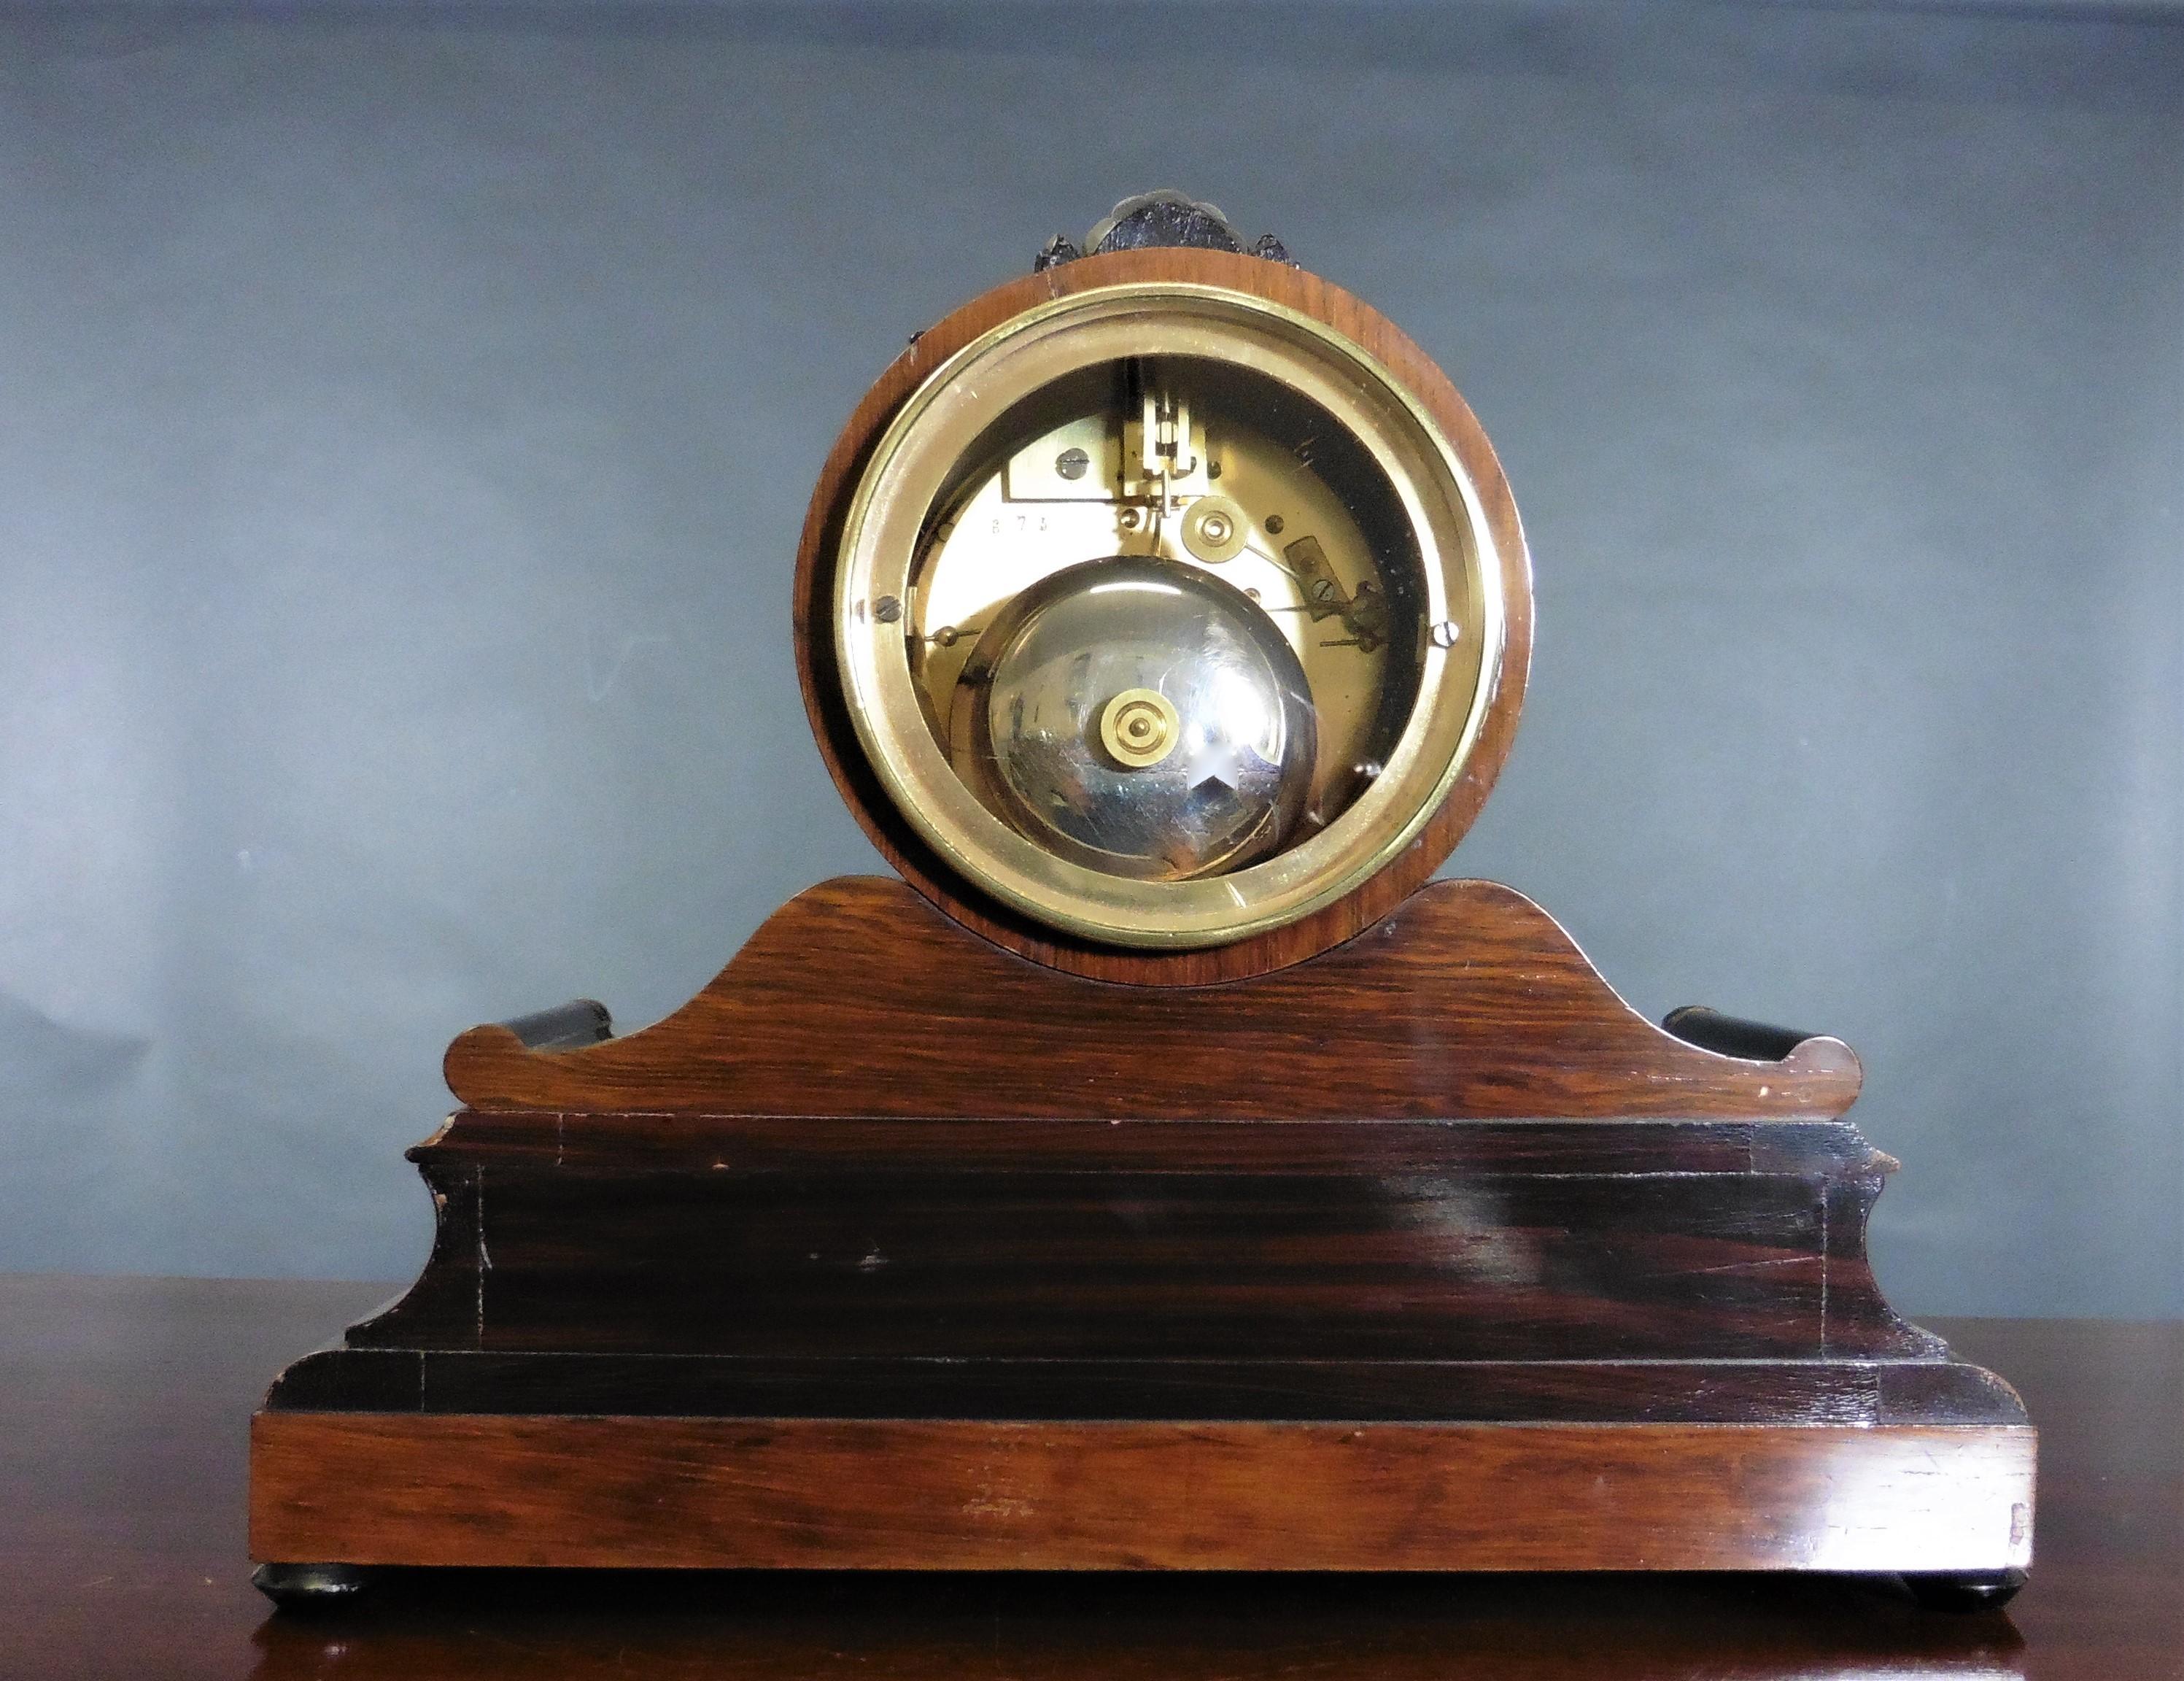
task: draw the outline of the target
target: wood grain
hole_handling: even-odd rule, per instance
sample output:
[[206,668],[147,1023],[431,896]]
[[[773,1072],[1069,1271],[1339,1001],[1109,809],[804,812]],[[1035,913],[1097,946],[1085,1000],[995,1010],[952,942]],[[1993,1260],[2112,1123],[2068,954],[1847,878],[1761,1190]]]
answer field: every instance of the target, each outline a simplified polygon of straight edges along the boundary
[[[258,1424],[254,1509],[279,1548],[315,1538],[347,1561],[1337,1567],[1771,1567],[1892,1555],[2004,1561],[2028,1531],[2031,1438],[2014,1393],[1888,1310],[1864,1258],[1865,1221],[1892,1163],[1840,1116],[1858,1092],[1857,1059],[1836,1040],[1765,1034],[1773,1057],[1722,1055],[1663,1031],[1630,1010],[1538,907],[1492,883],[1434,884],[1361,937],[1282,970],[1215,986],[1151,991],[1061,973],[995,947],[889,880],[828,882],[784,908],[688,1007],[629,1039],[560,1049],[482,1027],[449,1047],[448,1081],[471,1106],[414,1152],[439,1210],[433,1258],[410,1294],[282,1377]],[[1028,1487],[1006,1524],[961,1519],[1004,1464]]]
[[2011,1373],[2041,1423],[2036,1556],[2030,1585],[2003,1617],[1922,1613],[1886,1578],[1665,1572],[1516,1575],[792,1572],[760,1577],[694,1571],[389,1572],[368,1605],[329,1617],[276,1614],[248,1583],[245,1414],[281,1358],[324,1338],[389,1293],[386,1283],[0,1276],[0,1674],[55,1681],[156,1676],[162,1681],[293,1681],[337,1675],[355,1681],[714,1681],[723,1676],[821,1681],[2176,1681],[2184,1670],[2184,1325],[1955,1319],[1934,1323],[1967,1356]]
[[[1432,875],[1475,818],[1501,769],[1513,737],[1529,670],[1533,615],[1529,557],[1513,500],[1485,433],[1444,373],[1394,324],[1343,289],[1286,264],[1217,251],[1168,249],[1128,251],[1083,259],[1003,284],[972,300],[916,338],[858,405],[824,463],[804,525],[794,587],[794,639],[805,706],[822,755],[843,796],[875,845],[917,891],[950,916],[1010,951],[1073,974],[1124,983],[1196,986],[1268,973],[1332,947],[1375,923]],[[1507,625],[1499,679],[1475,745],[1456,783],[1418,839],[1389,865],[1342,900],[1295,924],[1223,947],[1186,952],[1128,952],[1074,940],[1021,916],[965,883],[900,815],[867,765],[842,700],[832,628],[836,545],[849,501],[878,438],[902,402],[950,356],[999,323],[1052,299],[1152,280],[1217,286],[1273,301],[1320,321],[1373,355],[1434,418],[1474,483],[1500,558]]]
[[1863,1228],[1888,1165],[1846,1122],[1086,1122],[465,1115],[415,1153],[441,1208],[442,1233],[416,1292],[348,1338],[356,1346],[758,1357],[1563,1360],[1932,1358],[1940,1351],[1886,1309],[1864,1257]]
[[1856,1057],[1839,1040],[1809,1038],[1780,1063],[1727,1058],[1678,1041],[1629,1008],[1548,915],[1512,889],[1479,880],[1433,882],[1365,934],[1306,963],[1231,985],[1163,991],[1103,984],[1026,962],[961,928],[898,881],[843,877],[808,890],[770,919],[715,980],[667,1019],[630,1036],[577,1050],[534,1051],[501,1025],[471,1029],[449,1047],[444,1071],[454,1094],[476,1109],[842,1116],[1287,1120],[1836,1116],[1854,1102],[1862,1076]]
[[2021,1427],[1797,1428],[1721,1426],[1505,1426],[571,1418],[265,1413],[254,1421],[250,1549],[256,1558],[469,1565],[1011,1569],[1753,1570],[1981,1570],[2025,1565],[2031,1555],[2032,1432]]

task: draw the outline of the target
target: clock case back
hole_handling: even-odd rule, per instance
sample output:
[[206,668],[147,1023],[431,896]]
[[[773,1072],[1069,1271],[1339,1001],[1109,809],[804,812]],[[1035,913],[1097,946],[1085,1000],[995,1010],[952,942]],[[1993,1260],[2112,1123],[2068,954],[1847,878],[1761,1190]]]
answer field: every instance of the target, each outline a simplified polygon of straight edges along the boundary
[[[692,1002],[624,1039],[588,1001],[464,1033],[445,1058],[459,1110],[410,1154],[432,1191],[438,1226],[424,1273],[405,1295],[282,1372],[251,1423],[249,1540],[261,1587],[283,1601],[342,1597],[384,1566],[1348,1570],[1797,1570],[1903,1572],[1935,1604],[1988,1606],[2013,1592],[2031,1558],[2035,1434],[2014,1391],[1889,1310],[1867,1265],[1866,1218],[1894,1164],[1846,1120],[1862,1070],[1842,1042],[1685,1009],[1658,1027],[1627,1007],[1546,913],[1506,886],[1428,878],[1482,801],[1513,732],[1529,643],[1529,589],[1513,505],[1487,505],[1517,568],[1499,708],[1416,844],[1340,903],[1244,942],[1189,952],[1123,951],[1040,927],[955,878],[886,801],[833,701],[822,601],[829,524],[887,416],[961,336],[1063,289],[1159,277],[1274,292],[1363,337],[1379,317],[1184,200],[1121,206],[1101,251],[1062,250],[914,343],[855,416],[823,473],[799,575],[797,648],[816,733],[850,805],[904,877],[833,880],[784,905]],[[1374,346],[1436,396],[1447,382],[1399,334]],[[1460,401],[1446,422],[1475,461],[1492,458]]]

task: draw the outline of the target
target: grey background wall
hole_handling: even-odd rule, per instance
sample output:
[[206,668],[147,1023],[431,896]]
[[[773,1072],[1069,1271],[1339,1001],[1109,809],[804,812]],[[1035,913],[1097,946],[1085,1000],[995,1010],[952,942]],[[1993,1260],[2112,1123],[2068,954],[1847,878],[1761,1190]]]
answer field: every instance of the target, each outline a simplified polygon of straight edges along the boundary
[[1540,634],[1531,703],[1503,785],[1452,868],[1511,881],[1547,905],[1646,1012],[1696,1000],[1844,1034],[1867,1060],[1867,1132],[1907,1163],[1875,1220],[1883,1282],[1911,1311],[2174,1315],[2184,1307],[2179,771],[2184,758],[2184,14],[2162,8],[916,4],[858,6],[190,9],[153,5],[0,12],[0,1267],[407,1277],[424,1254],[427,1201],[398,1153],[445,1109],[437,1055],[461,1026],[590,992],[635,1026],[682,1002],[778,902],[825,875],[878,866],[823,775],[800,718],[787,635],[788,569],[805,495],[834,429],[905,336],[1129,192],[1168,183],[1210,197],[1397,318],[1453,373],[1500,446],[1535,545]]

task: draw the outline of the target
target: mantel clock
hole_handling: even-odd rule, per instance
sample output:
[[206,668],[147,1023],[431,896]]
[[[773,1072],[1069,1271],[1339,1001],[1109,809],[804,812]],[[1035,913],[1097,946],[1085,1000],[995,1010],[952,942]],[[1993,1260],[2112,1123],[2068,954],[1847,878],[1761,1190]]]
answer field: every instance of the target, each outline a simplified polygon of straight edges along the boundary
[[377,1565],[1898,1572],[1936,1604],[1997,1604],[2030,1562],[2035,1436],[2013,1391],[1887,1308],[1865,1259],[1865,1218],[1892,1164],[1843,1118],[1862,1076],[1847,1046],[1694,1008],[1654,1025],[1628,1008],[1546,913],[1505,886],[1430,878],[1481,807],[1513,738],[1531,645],[1530,564],[1510,489],[1476,421],[1439,369],[1387,320],[1202,204],[1148,194],[916,338],[857,408],[821,472],[796,564],[794,635],[805,704],[831,774],[899,878],[830,880],[783,906],[688,1005],[626,1038],[588,1001],[463,1033],[445,1060],[459,1110],[413,1152],[438,1209],[432,1255],[407,1294],[282,1373],[252,1425],[251,1538],[262,1587],[286,1600],[353,1592]]

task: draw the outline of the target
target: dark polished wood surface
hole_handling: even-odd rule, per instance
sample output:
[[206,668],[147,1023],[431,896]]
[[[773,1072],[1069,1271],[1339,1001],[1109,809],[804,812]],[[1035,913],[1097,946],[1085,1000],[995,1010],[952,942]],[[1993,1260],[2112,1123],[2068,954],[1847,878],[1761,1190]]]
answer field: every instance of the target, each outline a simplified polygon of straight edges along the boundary
[[1997,1570],[2021,1566],[2034,1539],[2034,1440],[2014,1393],[1888,1310],[1865,1262],[1864,1220],[1889,1164],[1847,1121],[1107,1121],[460,1114],[417,1151],[440,1215],[432,1263],[404,1301],[288,1368],[253,1428],[253,1553],[272,1563],[964,1568]]
[[427,1272],[397,1309],[348,1333],[352,1347],[494,1353],[912,1360],[1574,1360],[1932,1358],[1942,1352],[1895,1317],[1877,1292],[1864,1254],[1865,1216],[1892,1164],[1845,1121],[1453,1123],[793,1121],[749,1117],[494,1116],[464,1113],[413,1153],[433,1190],[440,1230]]
[[861,1568],[896,1570],[1450,1571],[1787,1569],[1989,1572],[2027,1561],[2035,1434],[2030,1427],[1394,1423],[1334,1421],[621,1417],[267,1411],[253,1421],[252,1555],[265,1561],[375,1565]]
[[1887,1309],[1864,1259],[1864,1220],[1889,1164],[1847,1121],[1107,1121],[464,1114],[415,1152],[440,1214],[432,1264],[402,1303],[288,1369],[253,1428],[252,1544],[258,1559],[290,1564],[1259,1569],[1761,1569],[1992,1571],[2022,1566],[2034,1539],[2033,1433],[2013,1392]]
[[976,936],[893,880],[846,878],[799,895],[682,1010],[621,1041],[588,1003],[463,1034],[446,1058],[460,1111],[413,1151],[438,1213],[431,1261],[403,1301],[292,1368],[253,1429],[252,1547],[268,1565],[992,1567],[1361,1570],[1797,1568],[1978,1573],[2020,1567],[2035,1543],[2034,1441],[2014,1394],[1887,1309],[1865,1262],[1865,1218],[1893,1164],[1845,1120],[1861,1070],[1841,1042],[1687,1011],[1668,1032],[1629,1008],[1545,911],[1492,882],[1435,882],[1350,943],[1269,975],[1159,992],[1045,969]]
[[1863,1073],[1850,1047],[1830,1037],[1806,1038],[1780,1060],[1723,1056],[1658,1029],[1622,1000],[1551,915],[1513,889],[1485,880],[1440,880],[1426,885],[1365,935],[1309,961],[1235,984],[1162,991],[1094,981],[1023,962],[959,927],[891,877],[839,877],[809,888],[773,914],[697,997],[659,1023],[624,1037],[572,1048],[533,1049],[507,1025],[483,1025],[457,1037],[444,1058],[449,1089],[474,1110],[772,1116],[1222,1120],[1653,1117],[1747,1119],[1838,1116],[1857,1099]]
[[2184,1326],[2076,1322],[1934,1321],[1965,1357],[2008,1373],[2042,1427],[2040,1527],[2031,1583],[2007,1612],[1960,1618],[1918,1611],[1893,1585],[1820,1577],[1131,1577],[465,1573],[397,1578],[371,1606],[319,1621],[276,1615],[248,1585],[243,1529],[245,1421],[270,1371],[390,1293],[383,1286],[11,1277],[0,1292],[0,1676],[729,1677],[988,1678],[1515,1678],[2018,1677],[2172,1681],[2184,1667]]

